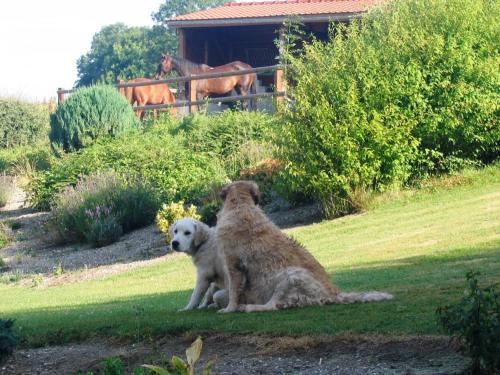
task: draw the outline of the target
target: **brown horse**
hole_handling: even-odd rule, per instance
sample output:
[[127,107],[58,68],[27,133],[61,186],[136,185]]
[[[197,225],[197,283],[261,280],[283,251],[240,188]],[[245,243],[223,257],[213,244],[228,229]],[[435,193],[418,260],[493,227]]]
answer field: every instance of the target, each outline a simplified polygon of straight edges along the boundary
[[[119,91],[133,106],[135,102],[137,106],[160,104],[170,104],[175,103],[175,98],[166,83],[162,84],[131,87],[120,87]],[[147,82],[154,80],[141,77],[128,81],[128,83]],[[174,106],[168,109],[172,116],[177,114],[177,110]],[[141,118],[144,110],[136,110],[136,115]],[[153,110],[153,116],[156,120],[156,110]],[[119,84],[123,84],[126,82],[121,80],[120,79]]]
[[[197,100],[201,100],[210,95],[228,96],[234,88],[239,95],[247,95],[252,89],[252,93],[255,89],[256,73],[250,73],[242,75],[237,75],[225,77],[196,80],[196,94]],[[163,54],[157,69],[155,78],[160,79],[167,73],[173,70],[177,72],[180,76],[188,76],[193,74],[210,73],[218,73],[239,71],[253,68],[251,66],[240,61],[234,61],[224,65],[213,67],[203,64],[197,64],[185,59],[170,55]]]

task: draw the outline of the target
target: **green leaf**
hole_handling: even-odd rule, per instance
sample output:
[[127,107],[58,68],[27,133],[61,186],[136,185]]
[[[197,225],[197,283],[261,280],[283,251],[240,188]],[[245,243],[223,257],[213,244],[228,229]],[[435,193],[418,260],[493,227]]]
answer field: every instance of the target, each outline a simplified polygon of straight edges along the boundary
[[179,371],[183,374],[187,374],[188,372],[188,366],[180,357],[173,355],[171,361],[173,368]]
[[173,375],[172,373],[165,369],[161,367],[152,365],[142,365],[141,367],[147,368],[155,373],[159,375]]

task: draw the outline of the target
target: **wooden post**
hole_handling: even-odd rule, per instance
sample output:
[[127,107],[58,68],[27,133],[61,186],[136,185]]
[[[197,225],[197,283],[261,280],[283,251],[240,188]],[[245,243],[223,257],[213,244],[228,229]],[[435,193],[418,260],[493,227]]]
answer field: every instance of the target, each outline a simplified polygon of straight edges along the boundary
[[189,112],[192,113],[196,112],[197,110],[197,105],[191,105],[191,103],[197,101],[197,96],[196,94],[197,90],[196,89],[197,85],[197,81],[196,80],[192,80],[190,81],[189,82]]
[[181,28],[179,28],[178,30],[177,28],[178,42],[178,53],[180,57],[185,59],[187,58],[186,41],[186,37],[185,30]]
[[58,88],[57,94],[58,100],[58,104],[62,104],[64,101],[64,93],[62,92],[63,90],[62,88]]
[[[274,77],[275,85],[275,92],[281,92],[286,90],[286,86],[285,82],[283,69],[277,69],[276,68]],[[282,102],[284,98],[284,97],[277,97],[277,101]]]

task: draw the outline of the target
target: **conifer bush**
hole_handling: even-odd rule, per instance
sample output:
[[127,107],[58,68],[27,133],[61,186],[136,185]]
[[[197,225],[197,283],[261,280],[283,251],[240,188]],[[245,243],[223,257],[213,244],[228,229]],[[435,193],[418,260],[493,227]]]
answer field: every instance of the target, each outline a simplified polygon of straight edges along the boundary
[[115,137],[129,130],[139,128],[139,122],[127,100],[114,88],[110,86],[93,86],[80,89],[74,93],[62,104],[57,107],[55,113],[51,115],[51,130],[49,136],[53,146],[57,150],[62,149],[66,152],[72,152],[88,146],[100,138]]

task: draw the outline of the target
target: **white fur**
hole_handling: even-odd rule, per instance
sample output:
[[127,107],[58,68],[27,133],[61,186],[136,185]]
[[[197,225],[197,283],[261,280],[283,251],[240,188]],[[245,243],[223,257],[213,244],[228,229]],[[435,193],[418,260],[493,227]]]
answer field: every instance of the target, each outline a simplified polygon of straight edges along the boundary
[[175,251],[183,252],[191,256],[194,264],[197,269],[197,277],[196,284],[188,304],[182,311],[208,307],[221,308],[227,306],[227,292],[225,288],[225,274],[223,264],[219,256],[215,238],[215,233],[214,229],[201,222],[191,218],[186,218],[176,221],[170,228],[171,240],[171,248]]
[[[194,235],[197,229],[197,224],[195,220],[190,218],[185,218],[177,221],[170,227],[171,237],[172,239],[171,244],[171,248],[175,250],[175,251],[184,252],[189,254],[192,250],[192,243],[194,239]],[[176,241],[179,243],[179,247],[174,249],[172,244]]]
[[380,301],[393,299],[393,295],[385,292],[372,291],[370,292],[360,292],[358,293],[354,292],[348,293],[340,292],[336,297],[335,303],[342,304],[347,304],[361,302],[359,303],[368,302],[376,302]]

